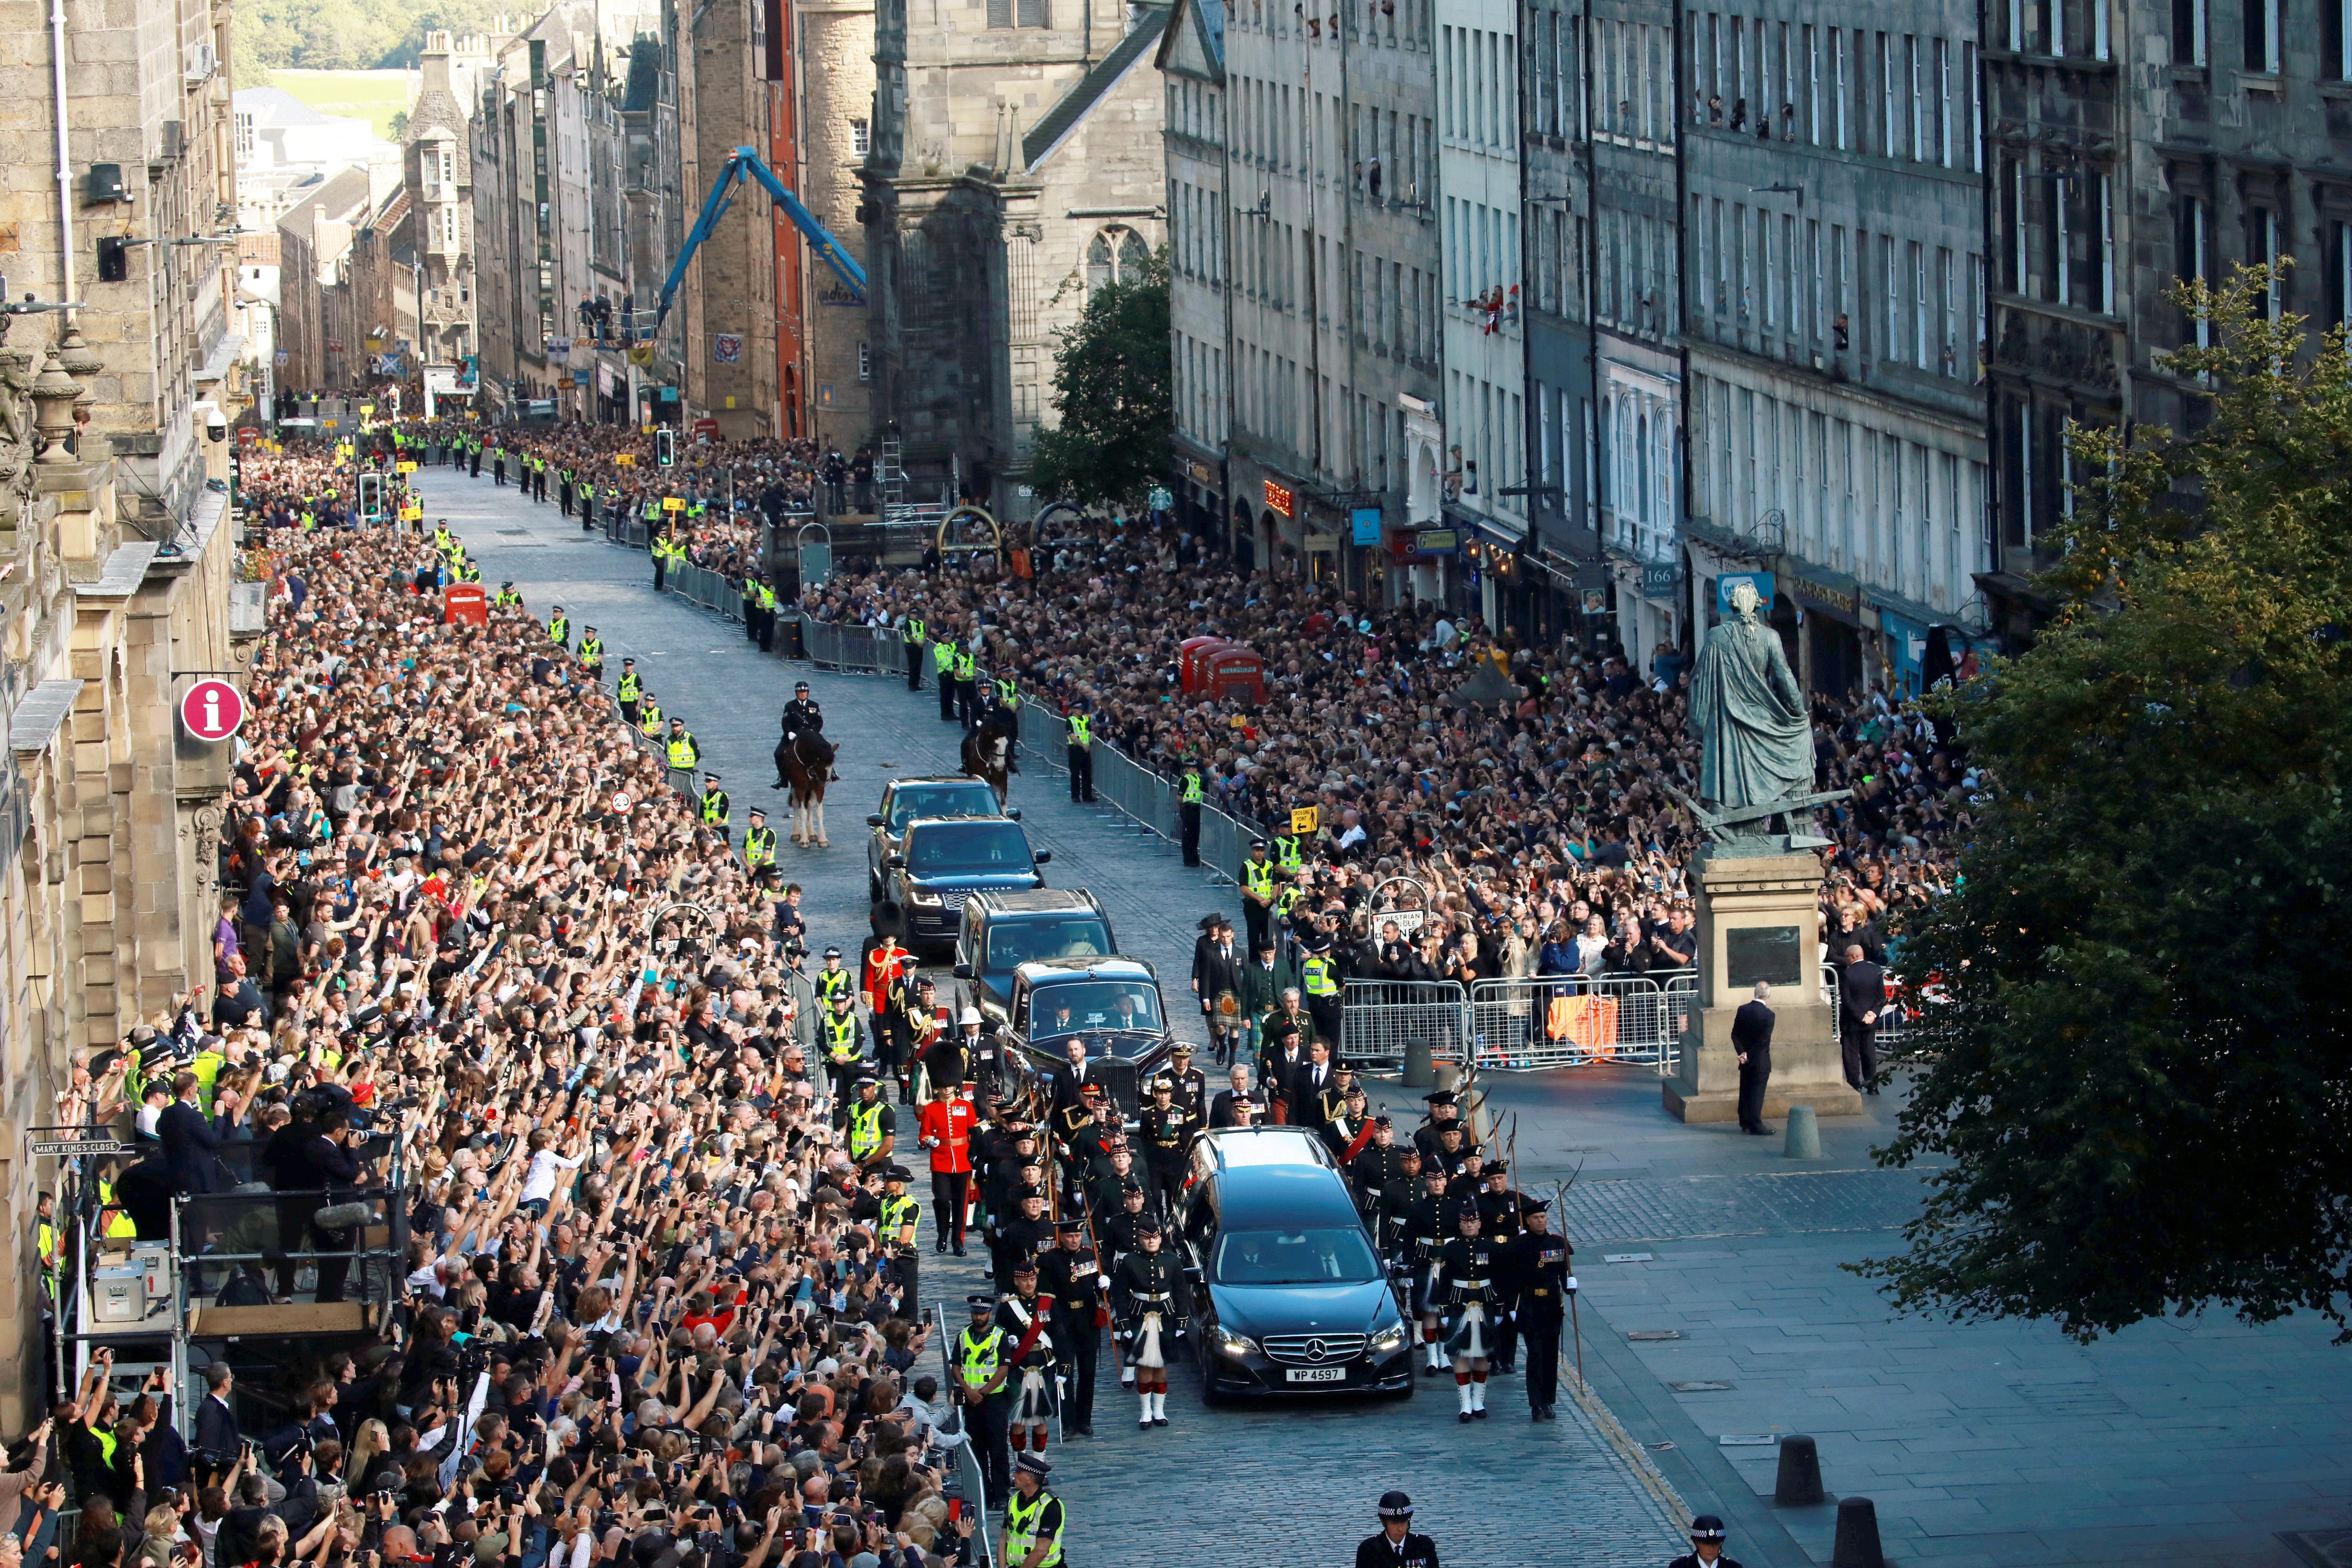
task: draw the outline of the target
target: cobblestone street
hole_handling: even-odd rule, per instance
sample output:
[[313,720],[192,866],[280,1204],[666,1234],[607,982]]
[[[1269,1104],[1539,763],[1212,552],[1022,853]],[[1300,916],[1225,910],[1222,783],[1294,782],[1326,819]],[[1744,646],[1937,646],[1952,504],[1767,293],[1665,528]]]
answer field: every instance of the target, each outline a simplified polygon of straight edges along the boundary
[[[1557,1424],[1530,1424],[1517,1377],[1494,1382],[1486,1423],[1460,1426],[1451,1379],[1426,1378],[1412,1401],[1204,1410],[1191,1366],[1172,1369],[1169,1429],[1141,1433],[1107,1352],[1097,1405],[1097,1440],[1069,1443],[1056,1457],[1056,1483],[1074,1509],[1070,1560],[1078,1564],[1341,1563],[1373,1528],[1372,1501],[1391,1485],[1411,1491],[1447,1563],[1499,1568],[1538,1561],[1644,1568],[1684,1552],[1680,1525],[1586,1412],[1564,1398]],[[480,561],[488,586],[511,579],[541,621],[560,603],[578,627],[597,626],[605,643],[608,683],[632,656],[666,711],[684,718],[732,796],[738,842],[751,805],[783,812],[782,795],[767,790],[779,713],[797,679],[809,679],[842,754],[829,807],[830,850],[778,849],[788,877],[803,884],[813,944],[838,943],[852,958],[867,931],[864,819],[887,777],[955,769],[959,729],[938,719],[935,695],[910,696],[900,680],[824,675],[756,653],[739,626],[651,587],[650,563],[488,482],[424,471],[428,520],[446,518]],[[1177,848],[1102,809],[1071,805],[1063,775],[1034,758],[1013,789],[1034,846],[1054,852],[1048,881],[1101,896],[1124,951],[1157,965],[1179,1033],[1206,1039],[1186,986],[1197,920],[1215,908],[1238,916],[1238,895],[1182,867]],[[961,1295],[983,1287],[978,1262],[925,1255],[922,1290],[957,1328]]]

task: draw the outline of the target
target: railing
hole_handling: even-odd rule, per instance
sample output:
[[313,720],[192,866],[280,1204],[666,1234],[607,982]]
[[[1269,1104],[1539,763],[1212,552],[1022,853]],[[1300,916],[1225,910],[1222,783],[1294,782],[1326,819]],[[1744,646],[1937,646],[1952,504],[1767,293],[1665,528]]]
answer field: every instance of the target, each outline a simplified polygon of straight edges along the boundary
[[633,514],[617,511],[609,505],[599,510],[604,534],[608,542],[636,550],[644,550],[647,547],[648,534],[643,518]]
[[1427,1042],[1433,1062],[1476,1065],[1481,1070],[1535,1070],[1609,1063],[1650,1067],[1660,1076],[1670,1076],[1678,1067],[1680,1037],[1696,1004],[1696,975],[1688,970],[1659,975],[1622,974],[1545,976],[1478,981],[1466,992],[1455,982],[1350,979],[1344,984],[1341,1056],[1359,1068],[1401,1068],[1414,1044]]
[[803,647],[811,662],[820,669],[844,673],[903,675],[905,655],[899,635],[895,629],[804,620],[802,625]]
[[982,1439],[974,1430],[971,1407],[957,1398],[961,1386],[954,1362],[955,1335],[947,1330],[943,1312],[940,1323],[941,1390],[957,1415],[961,1439],[947,1447],[952,1468],[944,1489],[950,1499],[960,1500],[962,1512],[975,1521],[971,1538],[977,1549],[976,1561],[986,1568],[994,1568],[996,1544],[990,1529],[983,1472],[976,1444]]
[[740,585],[719,574],[689,562],[672,561],[665,574],[665,586],[690,601],[735,620],[741,620],[741,591]]
[[[1173,840],[1181,836],[1181,787],[1178,782],[1143,766],[1097,738],[1091,745],[1096,797],[1128,817],[1140,829]],[[1248,826],[1203,802],[1202,808],[1199,849],[1202,864],[1228,884],[1239,885],[1240,868],[1255,833]],[[1067,773],[1068,721],[1036,703],[1024,701],[1018,710],[1022,740],[1028,759],[1040,760],[1057,772]]]
[[1478,981],[1471,987],[1469,1033],[1481,1068],[1517,1070],[1583,1066],[1601,1062],[1651,1066],[1663,1077],[1676,1070],[1679,1042],[1697,1000],[1695,973],[1683,971],[1662,976],[1622,974],[1545,976]]

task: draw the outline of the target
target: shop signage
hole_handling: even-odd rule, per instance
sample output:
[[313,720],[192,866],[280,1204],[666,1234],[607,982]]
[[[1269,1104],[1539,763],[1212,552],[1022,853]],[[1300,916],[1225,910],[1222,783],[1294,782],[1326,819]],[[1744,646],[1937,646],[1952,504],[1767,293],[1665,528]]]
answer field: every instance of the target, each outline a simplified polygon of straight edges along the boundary
[[1264,481],[1265,503],[1267,509],[1282,518],[1290,519],[1295,517],[1295,495],[1291,489],[1269,479]]

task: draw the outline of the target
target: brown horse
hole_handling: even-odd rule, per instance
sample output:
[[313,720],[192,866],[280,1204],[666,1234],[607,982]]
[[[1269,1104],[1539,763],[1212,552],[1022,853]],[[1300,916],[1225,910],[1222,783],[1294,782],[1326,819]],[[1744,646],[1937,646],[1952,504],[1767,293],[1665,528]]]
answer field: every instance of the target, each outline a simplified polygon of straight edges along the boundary
[[961,773],[985,780],[993,788],[1002,807],[1008,801],[1010,774],[1018,771],[1014,754],[1019,728],[1016,711],[1001,707],[989,709],[975,730],[963,738],[961,753]]
[[789,743],[780,741],[773,756],[780,775],[788,782],[793,821],[792,840],[795,846],[830,847],[824,828],[824,804],[825,789],[838,749],[817,733],[803,731]]

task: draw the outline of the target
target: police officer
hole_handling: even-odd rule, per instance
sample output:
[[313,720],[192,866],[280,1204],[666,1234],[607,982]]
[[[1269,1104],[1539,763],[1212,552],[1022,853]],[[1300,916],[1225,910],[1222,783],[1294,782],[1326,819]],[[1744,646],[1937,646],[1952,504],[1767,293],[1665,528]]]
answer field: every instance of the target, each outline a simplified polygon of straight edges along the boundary
[[979,723],[978,673],[976,656],[969,646],[959,644],[953,668],[955,686],[955,715],[966,731],[975,729]]
[[1326,932],[1311,930],[1301,941],[1300,975],[1307,1009],[1315,1026],[1315,1039],[1329,1044],[1336,1058],[1341,1040],[1342,993],[1331,937]]
[[551,639],[559,649],[568,650],[569,641],[569,620],[562,605],[554,605],[551,610],[549,630]]
[[810,684],[804,680],[795,683],[793,699],[783,710],[781,720],[783,742],[789,746],[802,732],[822,736],[824,722],[821,706],[810,697]]
[[1556,1421],[1559,1345],[1569,1294],[1577,1288],[1570,1268],[1573,1252],[1565,1237],[1549,1233],[1548,1206],[1539,1199],[1528,1194],[1521,1199],[1523,1231],[1507,1247],[1517,1289],[1512,1321],[1526,1342],[1526,1387],[1533,1422]]
[[1187,760],[1180,775],[1180,811],[1181,862],[1185,867],[1199,867],[1202,863],[1199,853],[1201,817],[1204,794],[1202,776],[1198,762]]
[[957,646],[951,638],[942,637],[932,643],[930,651],[939,694],[940,716],[943,721],[956,719],[956,686],[955,670],[958,655]]
[[638,723],[640,702],[642,695],[642,679],[635,668],[635,660],[632,658],[624,658],[622,671],[616,684],[616,697],[619,713],[625,722],[634,727]]
[[854,994],[845,988],[823,999],[819,1037],[836,1098],[844,1109],[836,1118],[845,1117],[864,1060],[864,1037],[855,1008]]
[[1063,1541],[1066,1519],[1062,1502],[1044,1487],[1052,1467],[1039,1453],[1024,1453],[1017,1458],[1014,1469],[1015,1495],[1005,1502],[1002,1556],[997,1560],[1007,1568],[1058,1568],[1064,1562]]
[[775,866],[776,832],[766,826],[764,811],[755,806],[750,810],[744,849],[746,868],[755,875]]
[[681,719],[674,717],[669,720],[669,731],[664,746],[669,783],[683,797],[693,798],[694,774],[699,763],[698,744]]
[[1439,1557],[1433,1540],[1411,1531],[1413,1509],[1407,1493],[1391,1489],[1382,1494],[1377,1506],[1381,1530],[1360,1542],[1355,1558],[1355,1568],[1439,1568]]
[[859,1073],[855,1080],[856,1099],[836,1108],[834,1118],[835,1128],[844,1134],[845,1147],[862,1172],[889,1167],[895,1143],[896,1121],[894,1110],[878,1096],[879,1080],[870,1073]]
[[967,1297],[970,1323],[956,1335],[951,1350],[958,1395],[969,1434],[981,1465],[989,1505],[999,1505],[1010,1489],[1010,1458],[1007,1433],[1010,1396],[1004,1388],[1010,1373],[1009,1344],[1003,1331],[992,1321],[997,1308],[994,1297],[976,1293]]
[[1711,1514],[1702,1514],[1693,1520],[1690,1531],[1694,1552],[1673,1561],[1668,1568],[1743,1568],[1738,1560],[1728,1558],[1723,1552],[1727,1532],[1721,1518]]
[[1268,845],[1263,837],[1252,838],[1248,855],[1241,866],[1245,931],[1248,950],[1255,954],[1271,947],[1269,921],[1276,896],[1276,868],[1268,854]]
[[1095,804],[1091,746],[1093,738],[1091,732],[1092,717],[1082,701],[1066,718],[1067,731],[1066,758],[1070,780],[1071,800],[1077,804]]
[[922,1212],[921,1204],[906,1190],[913,1173],[906,1166],[889,1163],[879,1169],[884,1184],[876,1237],[877,1254],[887,1260],[903,1291],[897,1311],[910,1321],[919,1321],[919,1251],[916,1244],[917,1229]]
[[1140,1402],[1139,1427],[1166,1426],[1167,1354],[1184,1320],[1180,1266],[1164,1246],[1160,1221],[1142,1210],[1139,1202],[1129,1205],[1138,1215],[1132,1222],[1137,1245],[1117,1265],[1111,1290],[1122,1363],[1122,1382],[1133,1382]]
[[1100,1331],[1108,1321],[1108,1296],[1109,1282],[1095,1249],[1087,1243],[1084,1221],[1066,1218],[1056,1226],[1058,1246],[1038,1257],[1040,1295],[1050,1302],[1050,1322],[1057,1363],[1065,1370],[1068,1384],[1063,1410],[1065,1436],[1092,1437],[1091,1418],[1100,1351]]
[[700,799],[699,818],[706,827],[714,829],[724,843],[730,840],[731,832],[731,805],[729,795],[719,788],[720,777],[716,773],[705,771],[705,784]]
[[843,952],[836,946],[829,946],[822,955],[823,967],[811,983],[819,1005],[829,1005],[836,995],[854,997],[855,979],[842,965]]
[[919,692],[922,671],[927,653],[928,630],[925,622],[910,608],[900,628],[908,679],[908,689]]

